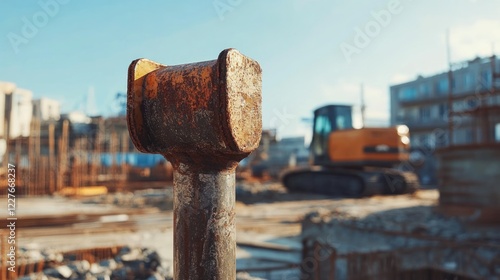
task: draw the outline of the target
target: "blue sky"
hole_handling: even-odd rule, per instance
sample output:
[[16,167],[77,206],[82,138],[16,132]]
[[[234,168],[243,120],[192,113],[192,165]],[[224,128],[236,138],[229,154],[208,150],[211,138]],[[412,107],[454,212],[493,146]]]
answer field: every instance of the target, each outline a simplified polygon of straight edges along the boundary
[[[24,1],[0,0],[0,80],[16,83],[18,87],[33,90],[35,99],[43,96],[61,101],[63,112],[85,108],[85,100],[91,86],[94,92],[94,110],[101,114],[107,115],[115,113],[113,99],[116,93],[126,91],[126,70],[131,61],[142,56],[164,64],[171,65],[215,59],[221,50],[231,46],[260,62],[263,72],[263,111],[265,128],[278,127],[280,135],[298,135],[310,130],[301,118],[310,117],[314,108],[328,103],[359,104],[359,84],[364,83],[368,119],[375,123],[384,123],[389,113],[389,85],[415,78],[419,74],[428,75],[446,70],[446,30],[450,29],[451,54],[454,61],[470,59],[477,55],[491,55],[493,42],[500,50],[500,1],[472,0],[413,1],[409,0],[342,1],[322,0],[238,0],[136,1],[120,0],[98,1],[54,0]],[[357,31],[364,33],[369,40],[356,44]],[[348,45],[357,49],[348,56],[341,47]],[[30,33],[23,32],[32,23],[37,30]]]

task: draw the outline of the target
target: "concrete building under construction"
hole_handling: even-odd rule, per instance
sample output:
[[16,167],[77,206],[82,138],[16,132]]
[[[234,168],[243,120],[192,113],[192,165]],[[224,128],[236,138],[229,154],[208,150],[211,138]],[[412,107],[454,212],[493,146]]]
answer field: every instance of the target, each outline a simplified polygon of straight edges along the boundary
[[[418,171],[423,184],[437,184],[437,162],[434,155],[435,150],[452,144],[457,145],[500,141],[500,117],[490,109],[481,111],[482,116],[478,116],[476,112],[478,108],[488,106],[492,108],[500,106],[500,97],[494,90],[500,86],[500,81],[497,76],[500,71],[500,60],[494,56],[490,58],[476,58],[472,60],[452,65],[449,71],[426,77],[419,76],[414,80],[399,84],[390,87],[391,117],[391,125],[405,124],[410,128],[412,146],[425,160],[424,166],[419,166]],[[450,130],[450,123],[453,127]]]
[[[33,195],[52,194],[68,187],[76,188],[103,185],[112,189],[124,189],[129,181],[164,181],[170,178],[169,166],[161,155],[147,155],[139,153],[132,144],[129,136],[125,116],[105,118],[100,116],[90,117],[81,112],[72,112],[61,114],[61,109],[58,101],[42,97],[33,101],[32,91],[19,88],[13,83],[0,82],[0,132],[0,157],[3,162],[15,163],[18,175],[17,182],[19,194]],[[4,169],[1,179],[6,181]],[[7,164],[2,164],[3,169]]]

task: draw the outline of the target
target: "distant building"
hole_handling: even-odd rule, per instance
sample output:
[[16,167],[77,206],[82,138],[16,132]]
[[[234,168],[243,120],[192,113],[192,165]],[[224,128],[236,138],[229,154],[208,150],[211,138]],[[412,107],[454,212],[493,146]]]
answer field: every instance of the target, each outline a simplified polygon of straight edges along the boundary
[[46,121],[56,121],[60,119],[60,104],[58,101],[46,98],[41,98],[33,101],[33,117],[43,122]]
[[[420,172],[423,183],[435,183],[436,163],[433,156],[435,149],[448,146],[450,142],[448,133],[450,80],[447,71],[439,74],[427,77],[420,76],[415,80],[396,85],[390,87],[391,117],[391,125],[406,124],[410,129],[412,147],[423,152],[426,161]],[[453,118],[453,127],[452,144],[457,145],[478,143],[484,140],[484,134],[478,129],[477,119],[469,113],[481,106],[500,106],[500,99],[498,95],[488,93],[494,92],[494,87],[500,87],[492,75],[500,72],[500,61],[497,57],[494,61],[496,70],[492,71],[492,58],[477,58],[459,65],[452,70],[451,85],[453,112],[470,112],[461,114],[455,114]],[[486,129],[494,135],[500,133],[500,120],[493,119]]]
[[15,84],[6,82],[0,82],[0,112],[4,112],[4,114],[0,114],[0,132],[3,138],[5,138],[7,133],[11,139],[19,137],[27,137],[30,133],[30,127],[32,116],[32,92],[25,89],[17,88]]
[[273,177],[278,177],[283,170],[289,167],[304,166],[308,165],[309,157],[309,150],[305,143],[305,137],[293,137],[278,139],[276,134],[276,130],[263,130],[260,144],[257,150],[248,157],[243,160],[240,164],[241,167],[250,167],[253,175],[259,177],[266,173]]
[[6,132],[7,127],[5,110],[6,106],[6,95],[10,94],[15,91],[16,86],[14,83],[4,82],[0,82],[0,134],[1,138],[5,138],[7,131]]

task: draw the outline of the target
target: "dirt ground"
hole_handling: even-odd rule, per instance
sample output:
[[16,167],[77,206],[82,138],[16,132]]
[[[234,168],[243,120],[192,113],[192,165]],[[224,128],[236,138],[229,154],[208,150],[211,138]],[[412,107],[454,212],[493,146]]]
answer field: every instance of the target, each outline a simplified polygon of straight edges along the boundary
[[[18,221],[24,221],[28,226],[18,230],[18,245],[30,248],[51,249],[62,251],[103,246],[120,245],[147,247],[157,250],[163,260],[163,266],[172,269],[173,219],[172,210],[157,204],[149,205],[142,199],[142,204],[130,202],[133,196],[129,194],[126,200],[127,196],[86,199],[73,199],[58,197],[19,198],[18,207]],[[238,200],[236,204],[237,244],[237,271],[248,271],[250,275],[267,279],[291,279],[298,274],[298,266],[301,260],[301,222],[307,213],[340,210],[362,215],[394,208],[418,205],[434,205],[437,200],[437,191],[430,190],[420,192],[413,196],[409,195],[394,197],[374,197],[362,199],[333,199],[325,196],[299,193],[289,193],[278,184],[237,187]],[[163,198],[152,191],[145,196],[155,198],[157,203]],[[120,199],[133,204],[116,203]]]

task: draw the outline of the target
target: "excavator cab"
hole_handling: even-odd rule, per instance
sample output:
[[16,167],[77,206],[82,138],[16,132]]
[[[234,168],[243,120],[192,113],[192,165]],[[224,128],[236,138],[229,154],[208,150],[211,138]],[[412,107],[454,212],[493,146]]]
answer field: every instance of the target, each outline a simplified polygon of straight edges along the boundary
[[390,168],[408,160],[409,154],[409,131],[406,126],[386,127],[353,129],[352,120],[352,107],[345,105],[328,105],[314,110],[313,138],[310,147],[313,165],[324,166],[362,169],[368,167],[383,167]]
[[352,120],[352,106],[346,105],[329,105],[319,108],[314,111],[313,137],[312,139],[310,148],[311,152],[313,165],[328,165],[332,162],[329,156],[329,145],[330,147],[329,138],[331,133],[338,130],[353,129]]

